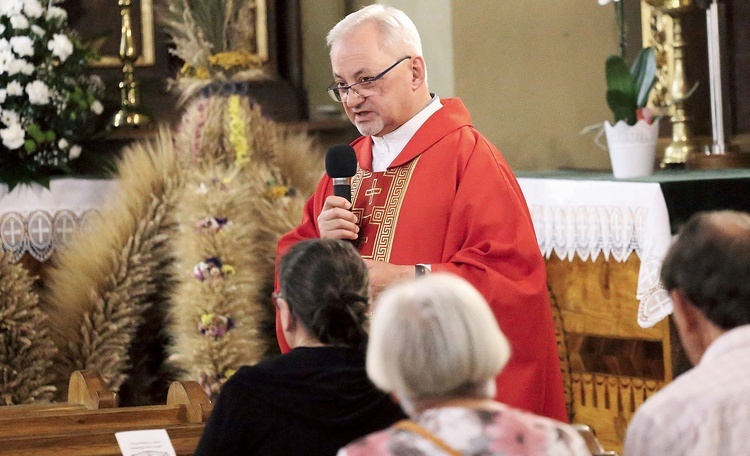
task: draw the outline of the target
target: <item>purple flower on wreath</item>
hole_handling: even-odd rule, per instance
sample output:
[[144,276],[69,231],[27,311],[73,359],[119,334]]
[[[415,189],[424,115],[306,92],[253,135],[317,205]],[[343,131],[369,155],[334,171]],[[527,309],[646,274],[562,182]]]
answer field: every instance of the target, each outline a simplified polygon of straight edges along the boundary
[[201,281],[204,281],[210,278],[219,278],[223,277],[222,268],[222,263],[218,257],[210,257],[194,266],[193,273],[194,277]]
[[232,319],[222,315],[211,313],[204,313],[201,317],[198,327],[199,332],[205,336],[215,339],[219,338],[225,335],[228,331],[234,327]]
[[195,223],[196,229],[200,231],[207,231],[217,233],[228,224],[228,218],[211,217],[207,217]]

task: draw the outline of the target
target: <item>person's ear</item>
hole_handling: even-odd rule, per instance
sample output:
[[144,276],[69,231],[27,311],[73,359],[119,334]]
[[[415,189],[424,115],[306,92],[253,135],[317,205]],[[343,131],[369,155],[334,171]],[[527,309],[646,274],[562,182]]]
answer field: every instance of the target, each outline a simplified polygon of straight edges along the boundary
[[296,324],[296,319],[291,312],[287,301],[282,298],[277,298],[277,305],[279,309],[280,320],[282,329],[287,332],[292,332]]
[[411,59],[412,63],[411,67],[412,81],[412,86],[413,90],[415,90],[423,85],[425,81],[426,73],[426,65],[424,59],[420,56],[416,56]]
[[683,331],[690,333],[696,332],[700,328],[701,318],[700,320],[701,312],[692,304],[683,291],[676,289],[669,292],[673,302],[674,310],[675,324]]

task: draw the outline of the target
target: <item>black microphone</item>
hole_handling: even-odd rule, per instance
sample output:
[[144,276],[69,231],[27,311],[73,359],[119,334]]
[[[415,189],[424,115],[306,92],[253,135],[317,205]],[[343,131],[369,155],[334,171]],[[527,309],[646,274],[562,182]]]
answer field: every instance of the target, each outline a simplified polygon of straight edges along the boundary
[[351,178],[356,174],[357,166],[357,159],[354,149],[349,145],[335,145],[330,147],[327,152],[325,161],[326,173],[332,178],[333,182],[334,195],[342,197],[351,203]]

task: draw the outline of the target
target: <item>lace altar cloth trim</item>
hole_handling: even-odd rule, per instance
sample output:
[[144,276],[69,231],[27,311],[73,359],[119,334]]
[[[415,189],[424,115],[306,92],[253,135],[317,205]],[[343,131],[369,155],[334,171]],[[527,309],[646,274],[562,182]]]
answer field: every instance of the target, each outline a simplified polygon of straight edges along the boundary
[[634,252],[641,260],[636,297],[639,301],[638,324],[644,328],[653,326],[672,312],[672,301],[659,282],[659,275],[662,261],[671,241],[669,221],[666,205],[659,184],[651,183],[522,178],[518,179],[529,207],[541,252],[547,259],[553,254],[562,259],[572,260],[576,255],[584,261],[595,260],[600,255],[619,262],[625,261]]
[[32,257],[41,262],[46,261],[52,254],[56,248],[67,243],[76,231],[82,227],[87,217],[97,211],[91,210],[78,214],[68,210],[62,210],[53,214],[43,211],[33,211],[27,215],[16,212],[5,213],[0,215],[0,236],[3,250],[12,252],[11,261],[16,262],[20,260],[24,253],[28,252]]
[[9,192],[7,185],[0,184],[0,238],[2,250],[12,252],[10,261],[17,262],[27,252],[38,261],[47,261],[55,249],[69,242],[73,235],[83,227],[87,219],[97,213],[97,209],[111,192],[114,182],[106,180],[80,179],[67,178],[51,180],[49,190],[35,183],[30,186],[18,186]]

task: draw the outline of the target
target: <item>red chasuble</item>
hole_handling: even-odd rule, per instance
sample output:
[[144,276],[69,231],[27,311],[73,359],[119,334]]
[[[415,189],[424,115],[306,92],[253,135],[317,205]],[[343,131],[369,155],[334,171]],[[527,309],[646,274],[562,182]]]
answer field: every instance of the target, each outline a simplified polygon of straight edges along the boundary
[[[401,265],[430,264],[433,272],[449,272],[463,277],[475,286],[487,300],[512,347],[511,360],[497,379],[497,400],[509,405],[567,422],[553,319],[547,292],[546,270],[523,194],[511,170],[498,150],[471,125],[470,115],[460,99],[442,99],[443,106],[426,121],[385,172],[372,172],[372,140],[362,136],[352,144],[357,153],[359,168],[352,184],[353,208],[361,225],[357,245],[363,257]],[[316,221],[326,197],[333,194],[331,179],[324,175],[305,207],[302,223],[279,241],[276,260],[293,244],[304,239],[319,237]],[[277,333],[282,351],[289,349],[277,324]]]

